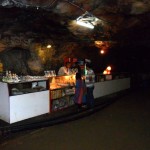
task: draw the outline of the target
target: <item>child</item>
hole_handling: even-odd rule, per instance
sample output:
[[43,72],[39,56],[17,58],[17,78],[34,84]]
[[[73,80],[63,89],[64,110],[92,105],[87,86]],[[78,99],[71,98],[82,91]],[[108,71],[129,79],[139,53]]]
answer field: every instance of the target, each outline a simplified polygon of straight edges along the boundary
[[76,79],[75,92],[74,101],[76,105],[77,105],[79,110],[81,109],[82,105],[85,100],[86,88],[84,80],[82,80],[81,75],[81,73],[76,73]]

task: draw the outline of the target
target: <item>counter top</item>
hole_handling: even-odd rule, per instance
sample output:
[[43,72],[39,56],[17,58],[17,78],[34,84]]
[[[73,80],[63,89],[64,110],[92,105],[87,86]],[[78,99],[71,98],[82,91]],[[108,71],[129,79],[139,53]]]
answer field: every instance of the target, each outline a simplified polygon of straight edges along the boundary
[[1,82],[9,84],[15,84],[24,83],[35,82],[48,80],[48,78],[44,77],[39,77],[35,78],[27,79],[23,79],[13,82],[15,81],[0,81]]

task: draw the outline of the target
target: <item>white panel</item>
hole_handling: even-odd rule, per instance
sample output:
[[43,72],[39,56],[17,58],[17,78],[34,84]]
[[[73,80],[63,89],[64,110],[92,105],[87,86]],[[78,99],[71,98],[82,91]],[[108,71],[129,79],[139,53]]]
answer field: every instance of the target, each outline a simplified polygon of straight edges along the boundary
[[130,87],[130,78],[126,78],[122,79],[119,79],[107,81],[101,82],[96,82],[95,84],[95,88],[93,94],[94,94],[94,98],[96,98],[111,94],[117,92],[121,91],[122,90],[129,89]]
[[12,123],[26,119],[40,115],[44,114],[49,112],[49,106],[50,108],[49,99],[49,91],[42,91],[40,92],[30,93],[22,95],[12,96],[10,98],[10,123]]
[[7,83],[0,82],[0,119],[5,121],[8,122],[9,122],[9,96]]

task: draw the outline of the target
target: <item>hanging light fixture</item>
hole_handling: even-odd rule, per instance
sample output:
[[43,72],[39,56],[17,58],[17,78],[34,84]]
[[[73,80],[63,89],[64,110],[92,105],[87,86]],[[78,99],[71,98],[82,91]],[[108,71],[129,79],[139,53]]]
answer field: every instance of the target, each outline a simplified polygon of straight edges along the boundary
[[87,27],[93,29],[94,29],[94,27],[97,23],[97,22],[99,19],[95,17],[95,16],[90,13],[86,11],[85,13],[76,19],[76,23],[82,26]]
[[94,26],[88,22],[83,21],[85,22],[81,21],[78,21],[77,19],[77,24],[82,26],[87,27],[93,29],[94,29]]

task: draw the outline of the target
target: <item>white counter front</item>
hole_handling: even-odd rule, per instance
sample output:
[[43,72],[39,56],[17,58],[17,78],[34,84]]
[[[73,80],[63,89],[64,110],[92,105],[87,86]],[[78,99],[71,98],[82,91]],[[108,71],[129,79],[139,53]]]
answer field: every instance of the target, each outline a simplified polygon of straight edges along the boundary
[[123,78],[121,79],[117,79],[111,80],[100,82],[96,82],[95,84],[95,88],[93,94],[94,94],[94,98],[98,98],[104,96],[114,93],[124,90],[129,89],[130,87],[130,78]]
[[[0,82],[0,119],[5,121],[9,123],[13,123],[30,118],[44,114],[49,113],[51,108],[49,87],[49,81],[37,81],[37,84],[45,88],[44,90],[37,92],[31,92],[23,94],[17,95],[13,95],[12,89],[14,89],[15,85],[3,82]],[[100,82],[96,82],[95,85],[94,93],[94,98],[97,98],[122,91],[130,88],[130,78],[120,78],[122,79],[107,80]],[[33,83],[31,83],[31,91],[32,89]],[[23,83],[21,84],[25,84],[27,83]]]
[[[30,118],[41,115],[47,113],[49,113],[50,102],[49,101],[49,91],[48,89],[41,91],[32,93],[28,93],[19,95],[10,95],[9,87],[8,85],[9,83],[0,82],[0,119],[5,121],[9,123],[13,123]],[[40,83],[47,82],[45,81],[41,81]]]

